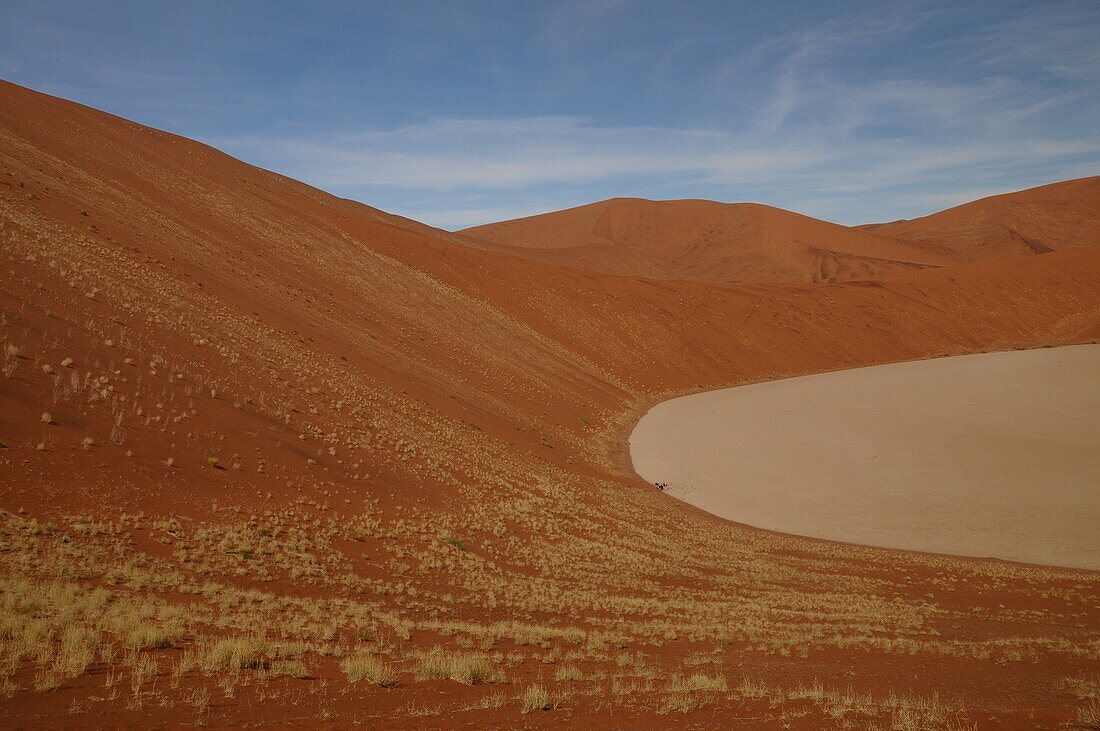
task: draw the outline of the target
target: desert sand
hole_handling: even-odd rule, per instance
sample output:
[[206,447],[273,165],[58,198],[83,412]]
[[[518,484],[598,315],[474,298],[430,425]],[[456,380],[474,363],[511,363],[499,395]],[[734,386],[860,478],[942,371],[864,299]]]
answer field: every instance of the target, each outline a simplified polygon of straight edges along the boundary
[[702,200],[655,201],[635,198],[617,198],[559,211],[473,227],[460,232],[474,245],[533,260],[612,274],[724,284],[771,282],[834,282],[875,278],[911,270],[968,261],[1020,257],[1100,244],[1100,178],[1093,177],[1061,182],[977,200],[921,218],[848,227],[756,203],[724,203]]
[[[728,271],[710,249],[672,240],[666,252],[699,278],[604,271],[601,262],[536,260],[523,240],[489,244],[344,200],[179,136],[0,81],[0,725],[18,727],[284,726],[323,719],[330,727],[728,727],[735,717],[750,728],[909,727],[1011,728],[1072,723],[1095,684],[1100,633],[1100,573],[837,544],[747,528],[662,495],[630,470],[627,438],[644,409],[669,395],[921,358],[1094,342],[1100,337],[1100,248],[1091,247],[966,263],[946,246],[856,231],[860,263],[922,250],[942,259],[822,277],[811,250],[792,240],[790,268],[753,241]],[[808,224],[801,232],[817,250],[848,247],[849,230]],[[647,205],[617,210],[623,230],[649,229]],[[678,226],[713,206],[659,205]],[[1055,190],[1035,203],[1053,221],[1065,203]],[[771,209],[760,215],[801,222],[799,215]],[[706,281],[732,273],[751,282]]]
[[1100,178],[1091,177],[1056,183],[1026,190],[988,197],[919,218],[858,227],[864,230],[913,242],[928,242],[950,251],[968,261],[1032,255],[1100,244]]
[[642,418],[629,439],[634,467],[647,481],[668,483],[668,494],[719,516],[761,528],[852,543],[1100,570],[1100,345],[968,355],[854,369],[706,392],[659,403]]
[[618,198],[560,211],[470,228],[460,232],[476,244],[533,260],[612,274],[724,284],[759,282],[832,282],[867,278],[961,261],[959,254],[929,241],[892,238],[860,227],[846,227],[757,203],[724,203],[702,200],[651,201],[646,199]]

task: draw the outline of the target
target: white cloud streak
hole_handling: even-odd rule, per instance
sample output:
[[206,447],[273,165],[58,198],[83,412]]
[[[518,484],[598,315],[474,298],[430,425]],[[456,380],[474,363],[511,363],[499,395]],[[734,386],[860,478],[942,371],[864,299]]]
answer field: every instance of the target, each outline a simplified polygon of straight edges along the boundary
[[628,176],[653,175],[689,175],[727,182],[771,179],[775,176],[827,163],[835,155],[818,146],[787,145],[766,150],[748,145],[723,132],[674,128],[604,127],[588,124],[576,117],[516,119],[440,120],[384,132],[315,140],[299,138],[237,138],[218,141],[237,152],[251,156],[272,150],[296,172],[324,186],[393,186],[438,191],[470,189],[509,189],[543,184],[574,183]]
[[[1001,190],[1043,182],[1043,178],[1100,172],[1100,129],[1062,123],[1064,117],[1080,119],[1080,109],[1099,108],[1100,47],[1086,26],[1100,26],[1100,14],[1091,12],[1083,25],[1074,14],[1032,13],[993,24],[972,41],[925,39],[910,52],[931,54],[935,61],[917,75],[903,65],[894,73],[867,74],[866,64],[851,64],[849,56],[881,51],[949,12],[920,6],[912,10],[765,40],[712,71],[700,86],[730,96],[730,122],[703,127],[603,124],[578,116],[461,119],[443,118],[381,130],[321,134],[308,130],[285,136],[236,137],[210,140],[235,154],[329,189],[360,195],[370,202],[393,191],[405,191],[405,200],[418,193],[437,205],[406,205],[402,213],[454,228],[538,210],[560,190],[559,207],[574,203],[580,189],[629,195],[638,190],[696,197],[736,196],[811,208],[805,212],[840,220],[887,209],[882,196],[908,191],[907,204],[882,217],[918,215],[932,201],[962,202],[964,191]],[[466,200],[468,208],[446,204],[447,193]],[[618,2],[599,6],[602,14],[618,7]]]

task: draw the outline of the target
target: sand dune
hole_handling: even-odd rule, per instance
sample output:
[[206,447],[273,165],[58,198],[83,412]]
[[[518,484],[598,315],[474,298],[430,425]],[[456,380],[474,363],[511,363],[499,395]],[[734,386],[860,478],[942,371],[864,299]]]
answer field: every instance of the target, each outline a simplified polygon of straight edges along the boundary
[[[8,629],[45,627],[53,633],[22,638],[38,649],[2,667],[18,690],[0,708],[4,725],[68,725],[75,700],[99,727],[168,725],[203,690],[212,692],[208,724],[287,723],[287,711],[344,726],[363,719],[437,726],[599,725],[668,726],[666,704],[686,671],[738,679],[748,672],[786,690],[815,677],[826,686],[946,698],[962,688],[971,719],[1056,724],[1069,719],[1062,678],[1092,672],[1094,661],[1073,649],[1097,643],[1100,575],[836,545],[739,527],[664,497],[630,472],[625,438],[645,407],[672,394],[914,358],[1091,341],[1100,337],[1100,248],[1081,248],[1030,257],[919,269],[891,264],[884,279],[812,285],[817,259],[800,243],[755,265],[671,245],[679,266],[702,276],[798,274],[806,282],[724,284],[614,274],[538,260],[340,199],[183,138],[0,82],[0,333],[4,357],[0,391],[0,570]],[[732,691],[692,712],[692,723],[717,724],[732,714],[777,723],[788,706],[811,728],[831,722],[822,704],[786,699],[782,708]],[[860,233],[857,247],[842,230],[828,252],[943,265],[939,250]],[[522,715],[520,696],[537,683],[569,699],[551,713]],[[479,675],[473,685],[425,672],[423,657],[437,652]],[[397,688],[350,680],[348,658],[393,669]],[[62,636],[111,659],[72,670],[73,653],[58,655]],[[762,236],[780,212],[753,212]],[[124,691],[113,700],[104,679],[121,673]],[[139,682],[146,662],[160,663],[156,681]],[[427,706],[445,715],[409,716]],[[227,653],[240,667],[214,662]]]
[[946,264],[957,259],[952,252],[919,242],[911,243],[822,221],[772,207],[750,203],[729,204],[698,200],[654,201],[639,199],[614,199],[567,210],[466,229],[463,235],[495,244],[506,251],[535,260],[613,274],[714,283],[777,282],[828,282],[869,278],[890,273]]
[[698,200],[655,201],[619,198],[550,213],[473,227],[460,232],[488,248],[535,260],[594,271],[659,279],[677,279],[716,283],[779,282],[829,282],[871,278],[926,267],[987,259],[1007,258],[1100,244],[1100,176],[1064,182],[984,199],[917,219],[846,227],[755,203],[729,204]]
[[661,403],[646,414],[630,437],[634,467],[648,480],[669,483],[669,494],[720,516],[764,528],[849,542],[1100,570],[1100,450],[1100,345],[962,356],[827,373],[693,395]]
[[1100,177],[1089,177],[982,199],[918,219],[863,226],[864,230],[909,241],[933,244],[956,252],[967,260],[1014,257],[1100,244]]

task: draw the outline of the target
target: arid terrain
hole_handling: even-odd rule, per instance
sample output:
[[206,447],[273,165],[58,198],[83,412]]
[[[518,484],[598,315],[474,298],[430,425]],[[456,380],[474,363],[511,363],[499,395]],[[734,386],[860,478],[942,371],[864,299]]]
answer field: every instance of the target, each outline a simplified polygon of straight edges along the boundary
[[634,470],[651,482],[667,485],[666,493],[722,517],[777,531],[859,544],[1100,570],[1100,544],[1095,533],[1100,521],[1100,425],[1100,348],[1093,344],[938,358],[805,376],[690,395],[659,403],[641,419],[629,438]]
[[759,205],[621,200],[452,234],[322,192],[183,138],[0,81],[0,338],[4,352],[0,409],[0,726],[21,728],[205,726],[688,728],[1045,728],[1096,725],[1100,716],[1100,573],[858,546],[768,532],[720,519],[665,495],[632,472],[627,440],[636,422],[652,405],[675,396],[779,378],[932,357],[1096,342],[1100,334],[1099,178],[1072,181],[977,202],[918,220],[850,229]]

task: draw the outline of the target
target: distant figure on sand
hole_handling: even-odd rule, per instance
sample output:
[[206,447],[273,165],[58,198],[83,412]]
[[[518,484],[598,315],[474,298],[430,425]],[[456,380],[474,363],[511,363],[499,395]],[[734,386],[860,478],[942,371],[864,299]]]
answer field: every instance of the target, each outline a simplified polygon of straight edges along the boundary
[[656,482],[655,484],[658,490],[662,491],[662,492],[666,490],[668,486],[667,483],[661,482]]

